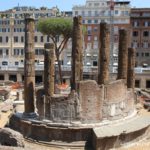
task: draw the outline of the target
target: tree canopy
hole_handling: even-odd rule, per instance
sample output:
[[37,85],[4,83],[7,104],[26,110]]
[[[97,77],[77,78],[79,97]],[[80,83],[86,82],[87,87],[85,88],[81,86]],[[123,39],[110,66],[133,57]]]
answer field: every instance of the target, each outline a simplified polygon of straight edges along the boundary
[[71,19],[61,18],[50,18],[46,19],[43,19],[39,20],[38,24],[38,28],[40,31],[41,32],[44,34],[55,37],[57,34],[57,36],[59,35],[63,35],[64,37],[68,36],[66,37],[71,37],[72,31],[72,29],[73,23]]

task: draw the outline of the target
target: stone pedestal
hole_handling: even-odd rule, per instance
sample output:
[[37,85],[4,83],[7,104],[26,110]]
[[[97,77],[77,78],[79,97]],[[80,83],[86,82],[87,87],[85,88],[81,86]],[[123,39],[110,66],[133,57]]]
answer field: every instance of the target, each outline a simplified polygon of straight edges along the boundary
[[117,79],[123,79],[127,80],[127,75],[128,59],[128,37],[129,39],[128,35],[128,31],[124,29],[120,29],[122,30],[119,30],[119,48],[118,63],[118,74]]
[[133,88],[134,90],[135,84],[135,75],[134,71],[135,63],[135,49],[133,48],[129,48],[128,51],[128,68],[127,83],[127,87],[129,88]]
[[99,62],[98,66],[99,64],[98,73],[98,84],[104,84],[108,82],[109,80],[109,66],[110,50],[110,37],[109,26],[105,23],[101,23],[100,26],[100,43],[99,58]]
[[44,46],[45,50],[44,57],[44,81],[45,97],[45,116],[48,117],[50,116],[50,102],[52,95],[53,97],[54,91],[54,71],[55,59],[54,50],[55,48],[53,43],[46,43]]
[[19,73],[17,73],[17,82],[22,82],[22,75]]
[[35,98],[35,60],[34,43],[34,38],[35,26],[34,19],[30,17],[26,17],[25,20],[25,48],[25,53],[24,76],[24,87],[25,109],[25,113],[23,114],[33,114],[35,110],[34,102]]
[[73,26],[73,30],[72,47],[72,77],[71,86],[72,90],[76,90],[78,89],[77,84],[78,82],[82,80],[83,72],[83,64],[82,60],[83,54],[83,43],[82,26],[82,17],[80,16],[76,17],[74,17],[73,22],[74,20]]
[[9,74],[7,73],[4,74],[4,79],[5,81],[9,81]]

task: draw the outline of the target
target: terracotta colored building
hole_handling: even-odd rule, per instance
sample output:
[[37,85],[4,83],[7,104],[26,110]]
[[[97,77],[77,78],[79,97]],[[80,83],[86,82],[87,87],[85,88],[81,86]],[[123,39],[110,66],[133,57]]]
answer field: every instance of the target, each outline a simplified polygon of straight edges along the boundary
[[132,35],[132,39],[131,43],[132,47],[136,48],[136,65],[138,66],[145,67],[149,67],[150,65],[150,8],[135,8],[131,9],[131,17]]

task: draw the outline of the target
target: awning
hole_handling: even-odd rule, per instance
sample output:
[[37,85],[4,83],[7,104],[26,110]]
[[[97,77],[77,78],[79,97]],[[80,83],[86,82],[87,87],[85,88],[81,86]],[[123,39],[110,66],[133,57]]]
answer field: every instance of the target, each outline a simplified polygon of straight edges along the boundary
[[67,65],[71,65],[71,61],[69,61],[68,60]]
[[87,53],[86,56],[91,56],[91,54]]
[[89,62],[87,62],[86,65],[90,66],[92,64]]
[[113,66],[118,66],[118,63],[113,63]]
[[144,63],[143,62],[143,66],[148,66],[148,64]]
[[67,57],[71,57],[71,54],[67,54]]
[[113,54],[113,56],[117,57],[118,55],[117,54]]
[[97,54],[93,54],[94,58],[95,57],[99,56]]

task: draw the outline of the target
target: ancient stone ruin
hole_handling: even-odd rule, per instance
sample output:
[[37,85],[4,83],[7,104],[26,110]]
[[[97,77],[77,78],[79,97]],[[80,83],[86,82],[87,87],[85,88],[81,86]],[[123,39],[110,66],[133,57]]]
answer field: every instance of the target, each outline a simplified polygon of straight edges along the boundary
[[[82,77],[83,70],[82,55],[82,36],[81,28],[82,30],[81,17],[74,17],[72,52],[72,67],[71,90],[70,95],[65,95],[55,94],[54,85],[54,44],[45,44],[44,89],[38,89],[36,98],[38,113],[40,113],[36,116],[30,114],[35,113],[34,98],[34,80],[35,76],[34,71],[34,55],[33,51],[34,47],[33,38],[34,20],[31,18],[26,18],[26,28],[25,32],[26,36],[25,51],[26,49],[25,60],[25,115],[15,114],[10,121],[10,126],[15,129],[20,131],[26,138],[31,138],[40,141],[53,142],[57,145],[61,140],[61,145],[68,145],[73,147],[75,142],[80,147],[91,147],[96,150],[114,148],[129,142],[135,141],[147,135],[148,135],[147,129],[149,129],[150,119],[144,118],[140,118],[136,119],[136,111],[134,101],[134,65],[135,51],[131,48],[128,49],[127,32],[125,29],[120,30],[119,51],[119,63],[117,80],[113,81],[110,81],[109,76],[109,51],[110,47],[108,43],[110,39],[109,26],[105,23],[100,23],[100,43],[99,58],[98,79],[98,83],[93,80],[83,80]],[[138,128],[132,127],[140,122]]]

